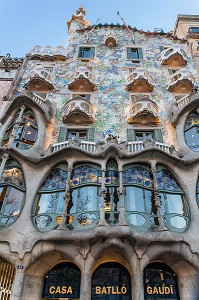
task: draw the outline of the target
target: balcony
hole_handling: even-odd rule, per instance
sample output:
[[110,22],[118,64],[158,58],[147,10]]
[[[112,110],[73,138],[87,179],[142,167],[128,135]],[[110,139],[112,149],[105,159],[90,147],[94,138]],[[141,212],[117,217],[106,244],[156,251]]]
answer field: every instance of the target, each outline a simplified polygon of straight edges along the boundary
[[154,88],[153,78],[152,75],[143,68],[137,68],[131,72],[127,77],[126,82],[127,84],[125,88],[126,91],[138,93],[145,93],[152,92]]
[[40,91],[38,92],[45,91],[50,91],[54,89],[54,87],[53,83],[54,79],[53,74],[41,66],[37,66],[30,71],[26,79],[26,82],[24,86],[27,90],[36,91]]
[[189,27],[188,33],[188,37],[191,38],[199,38],[199,27]]
[[66,55],[66,51],[64,47],[60,46],[54,47],[49,46],[43,47],[39,46],[35,46],[29,53],[28,56],[29,54],[30,59],[34,60],[49,61],[64,61],[67,59]]
[[[80,141],[79,149],[89,152],[93,152],[94,153],[98,152],[98,150],[97,143],[88,141]],[[127,145],[127,152],[132,153],[142,151],[145,149],[142,141],[135,141],[131,142],[128,142]],[[52,150],[53,153],[66,148],[72,145],[72,141],[64,141],[66,142],[57,143],[53,145]],[[158,142],[155,142],[155,147],[158,149],[170,154],[171,152],[171,146],[167,144]]]
[[89,101],[82,97],[78,96],[77,96],[67,102],[62,109],[63,109],[62,118],[63,123],[68,124],[74,124],[78,125],[83,124],[92,124],[95,120],[95,114],[97,110],[95,106]]
[[83,92],[91,92],[96,90],[97,89],[95,81],[96,80],[95,75],[91,70],[86,67],[82,66],[78,68],[77,68],[73,74],[71,75],[70,80],[68,85],[68,89],[71,90]]
[[147,97],[144,97],[140,99],[140,100],[133,103],[127,108],[127,117],[126,119],[128,123],[151,124],[158,124],[160,121],[159,117],[158,108],[157,104],[151,100]]
[[196,83],[195,77],[193,76],[187,68],[182,68],[184,69],[181,69],[175,73],[170,77],[169,82],[167,86],[168,90],[171,92],[182,94],[187,94],[191,92],[194,92],[196,89],[195,83]]
[[187,58],[186,54],[184,50],[178,46],[174,45],[174,46],[168,48],[164,50],[161,54],[161,63],[162,65],[174,68],[181,68],[187,65]]

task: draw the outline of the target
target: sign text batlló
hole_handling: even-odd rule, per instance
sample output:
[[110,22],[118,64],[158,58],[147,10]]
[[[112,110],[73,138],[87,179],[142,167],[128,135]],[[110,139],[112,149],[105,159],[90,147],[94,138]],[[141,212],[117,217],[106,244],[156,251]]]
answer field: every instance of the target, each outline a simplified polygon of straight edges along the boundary
[[114,286],[96,286],[95,291],[96,294],[113,294],[111,295],[127,294],[127,289],[125,285],[125,283],[122,287]]

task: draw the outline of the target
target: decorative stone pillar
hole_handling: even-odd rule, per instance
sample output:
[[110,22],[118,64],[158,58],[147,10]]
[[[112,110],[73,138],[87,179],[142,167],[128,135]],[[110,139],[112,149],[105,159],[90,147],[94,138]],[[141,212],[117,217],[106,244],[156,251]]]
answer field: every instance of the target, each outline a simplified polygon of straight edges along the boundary
[[[90,268],[86,268],[85,266],[84,271],[83,273],[82,271],[81,278],[80,297],[80,300],[90,300],[91,298],[91,273],[89,272]],[[86,261],[83,263],[86,264]]]
[[9,158],[9,154],[8,153],[4,153],[2,157],[2,159],[0,167],[0,177],[1,179],[5,166],[6,163]]
[[157,182],[156,173],[156,164],[153,160],[151,163],[151,170],[153,177],[154,194],[154,198],[155,206],[157,209],[157,214],[158,222],[159,224],[157,229],[156,227],[156,230],[161,231],[166,231],[169,229],[164,225],[164,221],[161,212],[161,207],[162,203],[161,198],[159,194],[158,186]]
[[58,229],[63,229],[67,228],[65,226],[67,211],[68,205],[71,199],[70,194],[70,183],[72,171],[72,167],[70,166],[68,166],[68,177],[66,183],[66,187],[65,192],[63,197],[64,199],[63,211],[62,213],[60,227],[59,225]]
[[24,273],[23,265],[18,265],[16,271],[14,280],[11,294],[10,300],[20,300],[21,298],[22,289],[23,285],[25,272]]
[[15,139],[16,133],[19,127],[23,120],[22,117],[24,112],[26,108],[25,104],[24,106],[23,104],[20,108],[20,112],[18,117],[15,122],[15,125],[13,127],[12,132],[7,145],[5,146],[12,146],[13,143]]
[[141,273],[135,273],[132,277],[131,283],[132,291],[132,299],[137,300],[144,300],[144,291],[143,274]]
[[105,187],[105,170],[102,170],[102,183],[100,191],[100,199],[101,197],[100,202],[100,220],[98,224],[98,226],[108,226],[108,225],[105,220],[105,209],[104,204],[107,191]]
[[199,298],[199,288],[198,284],[199,280],[199,274],[196,274],[192,275],[190,274],[186,276],[177,276],[179,293],[180,295],[180,299],[183,300],[198,300]]
[[118,190],[120,201],[120,221],[118,225],[125,226],[127,225],[125,213],[125,207],[124,200],[125,190],[123,186],[122,177],[122,170],[119,170],[119,186]]

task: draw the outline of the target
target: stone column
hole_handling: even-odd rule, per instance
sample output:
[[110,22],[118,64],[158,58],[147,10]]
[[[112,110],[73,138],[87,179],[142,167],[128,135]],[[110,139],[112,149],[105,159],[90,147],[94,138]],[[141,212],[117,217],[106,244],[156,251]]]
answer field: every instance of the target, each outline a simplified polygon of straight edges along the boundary
[[144,291],[143,274],[141,273],[135,273],[132,277],[131,283],[132,293],[132,299],[137,300],[144,300]]
[[61,218],[61,223],[58,229],[65,229],[65,224],[67,212],[67,208],[70,200],[71,199],[70,196],[70,182],[71,178],[72,168],[70,165],[68,168],[68,176],[66,184],[66,187],[64,195],[64,203],[63,210]]
[[2,157],[2,161],[0,167],[0,177],[1,179],[4,169],[6,163],[9,158],[9,154],[5,153],[4,153]]
[[180,296],[180,300],[198,300],[199,298],[199,284],[198,286],[199,278],[199,274],[193,274],[195,275],[181,276],[178,275],[177,280],[178,278],[178,287]]
[[16,133],[20,125],[20,122],[21,124],[23,120],[22,117],[24,112],[26,108],[25,104],[24,106],[23,104],[20,108],[20,113],[18,118],[17,118],[13,127],[11,135],[8,142],[7,146],[12,146],[13,141],[14,143]]
[[122,181],[122,170],[119,170],[119,185],[120,183],[118,191],[120,199],[120,221],[118,225],[127,225],[125,213],[125,211],[124,196],[125,192]]
[[91,273],[89,271],[90,268],[85,268],[81,275],[81,279],[80,296],[80,300],[90,300],[91,298]]
[[12,291],[11,295],[10,300],[20,300],[21,298],[22,289],[24,280],[24,277],[25,273],[23,268],[19,268],[19,270],[17,267],[14,280],[13,284]]
[[24,280],[22,292],[21,297],[20,296],[19,300],[40,300],[42,299],[43,283],[43,277],[39,276],[29,275],[25,275]]
[[106,226],[108,225],[105,220],[105,209],[104,205],[105,197],[107,192],[105,186],[105,170],[102,170],[102,183],[100,191],[100,199],[101,197],[100,202],[100,220],[98,224],[98,226]]
[[158,223],[159,223],[158,228],[155,228],[159,231],[166,231],[169,229],[164,225],[164,221],[163,218],[161,214],[161,207],[162,203],[161,198],[159,194],[158,186],[157,182],[156,173],[156,164],[153,160],[151,163],[151,170],[153,177],[154,193],[154,197],[155,205],[157,209],[157,213]]

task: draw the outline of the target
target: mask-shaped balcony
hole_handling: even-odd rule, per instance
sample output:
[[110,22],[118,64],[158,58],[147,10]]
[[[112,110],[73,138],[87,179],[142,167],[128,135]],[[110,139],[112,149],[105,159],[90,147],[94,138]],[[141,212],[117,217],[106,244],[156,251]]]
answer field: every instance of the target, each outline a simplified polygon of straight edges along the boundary
[[28,54],[31,60],[32,59],[46,61],[55,61],[53,60],[61,61],[65,61],[67,58],[66,54],[66,50],[65,48],[61,46],[53,47],[49,46],[43,47],[39,46],[35,46]]
[[68,89],[71,90],[83,92],[88,92],[95,91],[97,88],[95,82],[95,76],[93,72],[89,69],[86,67],[82,66],[78,68],[77,68],[73,74],[71,75],[69,84],[68,85]]
[[161,54],[161,61],[162,65],[174,68],[183,67],[187,65],[187,58],[186,54],[184,50],[178,46],[172,46],[172,47],[165,49]]
[[196,81],[194,77],[187,68],[182,68],[184,69],[181,69],[172,75],[169,80],[167,87],[170,92],[172,92],[182,94],[187,94],[196,90],[196,86],[195,85]]
[[54,80],[52,73],[47,70],[41,66],[40,66],[33,68],[29,73],[27,77],[26,82],[24,86],[27,89],[33,91],[49,91],[54,89],[53,82],[53,78]]
[[95,114],[97,110],[95,106],[90,102],[84,98],[79,96],[77,96],[67,102],[62,109],[63,111],[62,115],[62,119],[63,123],[68,124],[79,124],[77,125],[84,124],[92,124],[95,120]]
[[158,108],[157,104],[148,98],[146,97],[144,97],[140,99],[140,100],[133,103],[128,107],[127,108],[127,117],[126,119],[128,123],[132,123],[147,124],[156,124],[160,123],[159,115],[158,112]]
[[133,72],[128,75],[126,82],[127,84],[125,88],[126,91],[140,93],[152,92],[154,88],[153,79],[153,78],[149,72],[148,72],[143,68],[136,68]]

